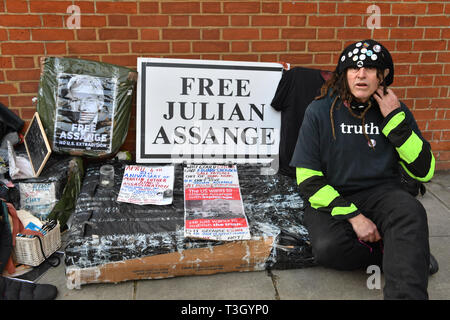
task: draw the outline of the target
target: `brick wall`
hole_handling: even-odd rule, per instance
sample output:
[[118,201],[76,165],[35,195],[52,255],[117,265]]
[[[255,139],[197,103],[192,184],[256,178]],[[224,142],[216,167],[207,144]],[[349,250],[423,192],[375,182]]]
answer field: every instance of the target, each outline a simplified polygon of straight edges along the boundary
[[[30,120],[35,110],[31,100],[37,93],[39,77],[39,58],[46,55],[85,58],[136,68],[136,57],[160,57],[257,61],[286,61],[292,65],[333,70],[341,50],[350,43],[366,38],[373,38],[383,43],[392,53],[396,67],[393,88],[396,93],[412,110],[425,137],[431,142],[438,169],[450,169],[450,51],[450,1],[419,1],[415,0],[393,1],[282,1],[78,1],[0,0],[0,100],[25,120]],[[81,29],[69,29],[66,22],[70,17],[66,9],[71,5],[78,5],[81,11]],[[366,23],[373,20],[372,11],[366,12],[369,5],[377,5],[380,10],[380,29],[368,28]],[[133,111],[131,127],[123,149],[135,150],[135,120]]]

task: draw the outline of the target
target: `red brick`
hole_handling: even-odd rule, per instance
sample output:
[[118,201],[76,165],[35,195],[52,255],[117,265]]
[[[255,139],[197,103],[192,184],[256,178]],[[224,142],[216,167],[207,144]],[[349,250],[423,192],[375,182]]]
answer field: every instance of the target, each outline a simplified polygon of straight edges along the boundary
[[21,69],[17,70],[7,70],[5,71],[6,75],[6,79],[9,81],[13,81],[32,80],[39,80],[40,74],[40,70],[38,69]]
[[127,42],[111,42],[110,44],[109,42],[110,50],[110,51],[112,54],[117,53],[129,53],[129,43]]
[[436,88],[430,87],[428,88],[408,88],[407,92],[409,98],[425,98],[437,96],[439,91],[439,88]]
[[138,39],[138,33],[137,29],[115,28],[113,29],[100,29],[99,32],[99,39],[102,40],[134,40]]
[[395,28],[391,29],[391,37],[394,39],[421,39],[423,38],[424,30],[423,28]]
[[20,92],[23,93],[36,93],[38,92],[39,82],[35,81],[36,82],[21,82],[19,86],[20,88]]
[[216,28],[212,29],[205,29],[201,30],[201,39],[204,40],[220,40],[220,30]]
[[219,53],[229,52],[229,43],[227,42],[213,41],[208,41],[206,42],[194,42],[193,45],[193,52],[209,52],[207,53],[214,52],[221,52]]
[[323,2],[319,3],[319,13],[322,14],[335,14],[336,12],[336,3],[330,3]]
[[137,12],[137,2],[134,1],[130,2],[122,2],[124,1],[118,2],[101,2],[97,1],[96,3],[97,13],[124,14],[136,14]]
[[337,41],[310,41],[308,44],[308,51],[313,52],[318,52],[337,51],[335,50],[340,51],[341,43]]
[[248,52],[249,50],[249,42],[245,41],[235,41],[231,43],[232,48],[231,49],[232,52]]
[[68,45],[68,53],[71,54],[85,54],[89,53],[90,54],[107,53],[108,51],[107,45],[106,43],[98,42],[69,42]]
[[74,5],[77,5],[80,9],[81,14],[91,13],[91,14],[95,13],[95,3],[92,1],[74,1]]
[[344,16],[327,16],[323,15],[325,16],[309,16],[308,19],[308,24],[311,28],[311,26],[316,26],[320,27],[325,26],[329,27],[333,26],[340,27],[344,26],[344,22],[345,20]]
[[441,109],[439,108],[445,109],[443,108],[448,108],[448,107],[450,104],[450,99],[448,98],[441,98],[443,99],[435,98],[437,99],[432,99],[431,103],[431,107],[434,108]]
[[279,52],[286,51],[287,47],[287,45],[286,41],[253,41],[252,44],[252,51],[255,52]]
[[416,120],[431,120],[436,119],[436,110],[432,109],[433,110],[412,110],[413,115]]
[[140,41],[142,42],[136,42],[132,43],[131,52],[136,53],[148,53],[146,54],[155,53],[168,53],[170,49],[170,47],[169,42],[146,42]]
[[267,3],[262,3],[262,12],[265,13],[279,13],[280,9],[280,3],[278,2],[271,2]]
[[228,20],[228,16],[222,15],[193,15],[191,16],[192,26],[228,26],[229,24]]
[[305,51],[306,47],[306,42],[304,41],[289,41],[289,50],[292,51]]
[[[20,118],[21,118],[26,121],[27,120],[31,120],[33,117],[36,111],[36,108],[32,107],[34,108],[21,108],[19,109],[20,113]],[[30,121],[26,122],[24,129],[23,127],[23,132],[26,132],[27,127],[28,129],[29,122]]]
[[428,130],[448,130],[450,127],[450,120],[432,120],[428,121]]
[[399,27],[411,27],[415,26],[416,17],[414,16],[400,16],[399,19]]
[[256,2],[225,2],[224,4],[223,2],[224,13],[259,13],[260,11],[260,3]]
[[258,59],[258,55],[256,54],[226,54],[222,56],[223,61],[224,60],[233,61],[263,61]]
[[292,15],[290,16],[289,17],[289,26],[305,26],[306,24],[306,16],[304,15]]
[[27,40],[27,41],[31,39],[30,32],[28,29],[10,29],[8,30],[9,34],[9,39],[10,41],[21,40]]
[[316,37],[317,29],[311,28],[285,28],[287,29],[282,29],[282,33],[281,38],[284,39],[316,39]]
[[48,15],[42,15],[43,25],[45,27],[52,27],[61,28],[63,27],[65,22],[64,21],[65,16],[57,15],[50,15],[46,14]]
[[416,25],[419,26],[436,26],[440,27],[443,26],[447,26],[447,28],[450,24],[450,17],[448,16],[428,16],[430,17],[424,16],[426,17],[417,17],[417,21]]
[[32,57],[15,57],[14,60],[14,64],[15,68],[33,68],[35,67],[34,58]]
[[102,62],[113,64],[117,65],[130,67],[135,68],[136,68],[137,59],[137,55],[108,55],[102,57]]
[[82,29],[83,28],[86,27],[102,27],[106,26],[106,16],[96,15],[82,15],[80,20]]
[[4,41],[8,40],[8,34],[6,29],[0,29],[0,41]]
[[318,13],[317,3],[301,3],[293,1],[286,1],[282,3],[282,13],[293,14],[300,14],[298,13],[305,14],[311,14]]
[[30,12],[41,13],[67,13],[67,8],[73,4],[72,1],[40,1],[32,0],[34,1],[29,1],[30,3]]
[[367,8],[371,5],[365,2],[361,3],[352,2],[348,3],[339,2],[337,5],[337,13],[340,14],[360,14],[362,15],[367,14]]
[[337,39],[363,39],[370,38],[371,30],[366,28],[346,28],[344,29],[337,29]]
[[435,79],[434,85],[439,86],[450,86],[450,76],[446,75],[448,76],[436,76]]
[[428,3],[427,6],[427,14],[440,14],[444,13],[444,4],[436,3]]
[[69,29],[35,29],[37,30],[32,30],[32,40],[37,41],[50,41],[65,40],[65,41],[74,39],[74,31]]
[[168,26],[169,24],[169,17],[164,15],[132,15],[134,16],[130,16],[130,26],[137,27],[161,27]]
[[446,50],[446,41],[444,40],[415,40],[413,44],[413,50],[416,51],[442,51]]
[[439,162],[436,162],[436,171],[439,170],[449,170],[450,168],[450,161],[445,162],[441,161],[437,161]]
[[249,16],[243,15],[232,15],[231,18],[231,26],[249,26]]
[[139,13],[159,13],[159,3],[157,2],[147,2],[143,3],[139,3]]
[[200,5],[202,5],[202,12],[205,13],[220,13],[222,12],[221,7],[221,3],[219,2],[204,2]]
[[9,43],[4,43],[0,46],[2,46],[2,54],[5,55],[14,55],[18,54],[23,55],[30,55],[43,54],[44,52],[44,45],[41,43],[15,43],[7,42]]
[[36,15],[3,15],[1,18],[0,25],[8,27],[8,26],[13,27],[40,27],[41,25],[41,21],[40,16]]
[[272,29],[261,29],[261,38],[262,40],[279,39],[279,30],[278,28],[274,29],[270,28]]
[[391,10],[392,14],[399,15],[421,15],[426,13],[426,11],[427,5],[422,3],[403,3],[399,4],[392,4]]
[[160,40],[159,31],[159,29],[142,29],[141,32],[141,39],[144,40]]
[[182,41],[184,42],[172,42],[172,52],[177,53],[187,53],[191,52],[190,46],[190,42],[186,41]]
[[29,96],[12,96],[11,99],[11,107],[29,107],[33,105],[32,100],[33,96],[27,95]]
[[97,34],[96,29],[92,29],[83,28],[76,30],[77,38],[77,40],[97,40]]
[[437,53],[435,52],[422,52],[421,55],[420,62],[425,63],[435,63],[437,58]]
[[1,57],[0,55],[0,69],[3,69],[12,68],[12,58],[10,57]]
[[421,64],[417,65],[412,65],[411,68],[411,73],[414,74],[442,74],[442,65],[436,64]]
[[128,24],[128,16],[124,15],[109,15],[108,18],[108,25],[111,26],[127,26]]
[[21,0],[6,0],[6,12],[13,13],[26,13],[28,12],[28,8],[27,1]]
[[301,65],[312,64],[313,55],[309,54],[280,54],[280,61],[285,61],[283,62],[291,63],[291,67],[295,67],[292,65]]
[[191,29],[193,28],[188,29],[182,28],[184,29],[163,29],[162,32],[162,39],[165,40],[199,40],[200,38],[200,29]]
[[171,15],[170,18],[170,26],[174,27],[178,26],[182,26],[187,27],[190,25],[190,21],[191,17],[187,15]]
[[196,2],[162,2],[161,5],[162,13],[169,14],[183,14],[196,13],[200,13],[200,3]]
[[259,15],[261,16],[253,16],[251,17],[252,21],[252,26],[286,26],[287,24],[287,18],[286,16],[276,15],[263,16]]
[[6,84],[0,83],[0,95],[4,95],[15,94],[17,93],[17,88],[12,84]]
[[364,26],[365,28],[365,21],[361,15],[347,15],[349,16],[345,16],[345,26],[348,27],[360,27]]
[[64,42],[60,43],[46,43],[45,45],[46,49],[46,53],[49,55],[63,55],[67,54],[66,43],[67,42]]
[[391,52],[392,58],[395,64],[402,63],[418,63],[420,54],[419,53],[409,52]]
[[247,40],[259,39],[259,30],[255,29],[248,29],[232,28],[228,28],[223,30],[223,39],[226,40],[240,40],[249,39]]

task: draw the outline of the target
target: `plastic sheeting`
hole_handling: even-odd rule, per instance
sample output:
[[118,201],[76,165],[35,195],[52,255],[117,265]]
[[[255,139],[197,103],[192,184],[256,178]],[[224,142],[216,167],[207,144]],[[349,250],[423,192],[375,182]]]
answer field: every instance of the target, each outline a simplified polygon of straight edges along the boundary
[[[76,210],[70,225],[69,241],[65,251],[66,270],[93,268],[113,262],[118,262],[127,260],[176,252],[197,248],[210,248],[224,244],[226,242],[188,239],[183,236],[184,215],[183,164],[176,165],[173,198],[173,204],[164,206],[152,205],[143,206],[116,201],[125,167],[129,162],[108,161],[115,167],[115,185],[113,189],[102,188],[99,184],[99,169],[102,164],[91,164],[87,167],[84,182],[76,204]],[[263,269],[279,269],[300,268],[314,265],[307,231],[303,225],[303,202],[299,195],[295,179],[281,175],[261,175],[259,167],[248,165],[238,165],[239,182],[245,210],[249,223],[252,239],[261,239],[274,238],[272,249],[264,264]]]
[[83,173],[83,163],[81,158],[64,155],[60,155],[52,154],[39,177],[13,180],[15,186],[16,194],[18,194],[17,200],[11,201],[17,209],[23,209],[28,211],[42,220],[48,220],[55,219],[59,221],[62,229],[64,229],[67,221],[75,210],[75,205],[78,194],[81,188]]
[[130,119],[134,85],[137,79],[137,72],[128,68],[100,62],[69,58],[46,57],[41,63],[41,77],[39,87],[37,109],[42,121],[47,136],[54,152],[59,153],[92,157],[104,157],[116,153],[125,140],[127,135]]

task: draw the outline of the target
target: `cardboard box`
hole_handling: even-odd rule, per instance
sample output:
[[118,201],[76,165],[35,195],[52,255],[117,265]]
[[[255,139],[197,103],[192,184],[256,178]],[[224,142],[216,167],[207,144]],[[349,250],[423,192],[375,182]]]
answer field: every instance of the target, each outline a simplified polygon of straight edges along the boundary
[[265,269],[265,264],[271,252],[274,239],[270,237],[254,240],[235,241],[212,247],[183,250],[183,251],[103,264],[95,267],[81,268],[72,265],[66,269],[67,288],[79,288],[82,284],[110,282],[114,283],[131,280],[168,278],[177,276],[206,275],[229,272],[260,271]]

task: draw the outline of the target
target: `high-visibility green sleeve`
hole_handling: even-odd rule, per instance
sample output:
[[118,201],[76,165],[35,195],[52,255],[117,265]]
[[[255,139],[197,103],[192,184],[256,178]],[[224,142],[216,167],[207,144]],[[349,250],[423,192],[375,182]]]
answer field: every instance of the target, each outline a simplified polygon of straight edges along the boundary
[[386,136],[396,149],[400,158],[400,164],[411,177],[419,181],[425,182],[430,180],[433,177],[435,168],[435,160],[429,144],[422,136],[411,114],[407,115],[404,109],[398,108],[390,113],[384,120],[382,128],[382,133]]
[[297,184],[299,185],[300,193],[303,199],[309,202],[312,208],[329,213],[334,217],[340,219],[348,219],[360,213],[355,205],[342,197],[332,186],[327,183],[326,179],[321,171],[312,170],[307,168],[301,168],[297,167],[296,170]]

